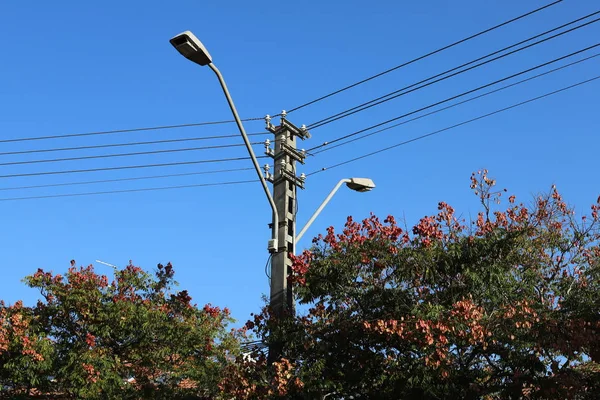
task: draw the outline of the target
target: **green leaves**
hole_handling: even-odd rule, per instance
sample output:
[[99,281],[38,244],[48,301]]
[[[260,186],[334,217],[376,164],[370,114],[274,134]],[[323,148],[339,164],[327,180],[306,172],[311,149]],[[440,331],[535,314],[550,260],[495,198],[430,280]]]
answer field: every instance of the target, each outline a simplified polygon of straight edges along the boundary
[[24,307],[19,303],[12,307],[0,306],[0,358],[3,362],[0,371],[0,387],[12,394],[26,394],[34,390],[38,393],[59,393],[68,398],[78,399],[131,398],[183,398],[187,396],[219,396],[218,386],[225,368],[239,352],[239,334],[235,331],[227,331],[227,324],[231,322],[228,311],[210,306],[199,309],[191,304],[191,298],[186,291],[174,292],[174,272],[171,265],[159,266],[156,274],[152,275],[131,264],[120,270],[116,270],[112,281],[106,276],[96,274],[92,267],[70,268],[64,277],[40,270],[25,279],[28,285],[39,290],[46,300],[31,308]]
[[292,258],[294,265],[291,280],[299,302],[311,306],[306,314],[272,320],[268,312],[256,322],[256,331],[267,342],[287,341],[282,355],[295,365],[294,376],[304,383],[302,395],[308,398],[345,398],[359,394],[368,398],[390,399],[407,398],[435,399],[466,398],[587,398],[600,389],[600,348],[597,336],[600,332],[600,238],[596,204],[592,208],[593,216],[577,221],[554,187],[547,195],[536,196],[530,209],[510,195],[506,210],[501,208],[503,191],[494,190],[495,180],[488,178],[486,170],[472,175],[471,186],[480,200],[482,209],[470,226],[456,218],[454,209],[442,201],[436,214],[424,217],[408,232],[397,227],[392,216],[382,222],[373,215],[360,222],[349,218],[340,233],[332,227],[315,241],[312,249]]

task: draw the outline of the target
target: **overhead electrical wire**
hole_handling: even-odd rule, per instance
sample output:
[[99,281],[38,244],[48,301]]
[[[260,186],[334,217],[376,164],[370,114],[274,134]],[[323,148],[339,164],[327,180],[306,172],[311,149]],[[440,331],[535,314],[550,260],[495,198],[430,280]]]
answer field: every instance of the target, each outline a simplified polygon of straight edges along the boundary
[[[304,104],[287,111],[289,113],[337,94],[383,75],[443,51],[487,33],[534,14],[562,2],[564,0],[558,0],[551,3],[511,19],[446,46],[382,72],[363,80]],[[168,125],[124,129],[68,134],[6,139],[0,139],[0,143],[8,143],[68,138],[111,134],[158,130],[177,129],[181,128],[234,123],[236,120],[224,120],[222,121],[211,121],[195,123]],[[264,117],[257,117],[241,119],[245,122],[263,120]],[[234,137],[238,135],[225,135],[219,136],[207,137],[211,139],[218,138]],[[136,145],[133,143],[129,144],[121,144],[113,146]],[[49,150],[41,150],[38,152],[47,151],[60,151],[51,149]],[[13,154],[11,153],[1,153],[0,155]],[[256,135],[264,133],[248,134],[250,135]],[[95,148],[85,146],[81,148]],[[202,140],[202,138],[198,138],[193,140]],[[71,148],[66,148],[65,150],[71,150]],[[74,150],[78,148],[72,148]]]
[[444,51],[495,30],[532,15],[562,2],[562,0],[558,0],[551,3],[521,15],[481,31],[455,42],[423,55],[371,76],[367,78],[337,90],[313,100],[295,107],[287,111],[288,114],[295,111],[316,103],[377,78],[404,67],[424,59]]
[[[237,134],[219,135],[198,137],[184,138],[170,139],[150,141],[132,142],[110,144],[83,146],[68,147],[44,149],[39,149],[16,151],[0,152],[0,156],[29,154],[50,152],[71,151],[106,148],[121,147],[130,146],[147,145],[184,142],[231,138],[237,138],[241,136],[238,132]],[[253,133],[248,133],[247,136],[269,135],[271,133],[265,132],[257,132]]]
[[271,279],[270,268],[273,254],[270,254],[265,265],[265,274],[268,279],[268,280],[270,284]]
[[[28,137],[23,138],[1,139],[0,143],[7,143],[31,141],[58,139],[89,136],[113,134],[118,133],[126,133],[146,131],[175,129],[191,127],[226,124],[235,122],[235,120],[226,120],[222,121],[212,121],[196,123],[182,124],[146,127],[112,130],[70,134]],[[264,118],[247,118],[242,120],[244,122],[260,120],[264,120]]]
[[58,187],[107,183],[133,181],[155,179],[190,176],[214,174],[254,170],[253,166],[245,168],[238,168],[215,170],[201,171],[185,173],[169,174],[135,177],[97,180],[89,181],[69,182],[49,184],[32,185],[24,186],[0,188],[0,191],[4,191],[23,190],[43,188]]
[[[491,82],[431,104],[385,121],[360,130],[352,133],[347,134],[309,149],[307,151],[315,155],[325,150],[315,152],[314,150],[324,147],[367,131],[420,112],[476,92],[497,84],[555,63],[596,48],[600,46],[600,41],[599,43],[543,63],[495,81]],[[591,59],[599,56],[596,54],[563,66],[539,75],[537,77],[542,76]],[[435,113],[430,113],[411,120],[412,121]],[[528,81],[526,80],[519,82],[522,83]],[[506,87],[514,86],[514,84],[508,86]]]
[[310,124],[307,128],[312,130],[373,107],[440,82],[450,78],[464,73],[525,50],[579,29],[583,28],[599,21],[600,17],[580,25],[516,49],[485,61],[475,64],[477,62],[534,39],[556,30],[588,18],[594,15],[600,14],[600,10],[592,13],[554,29],[534,36],[527,39],[473,60],[405,87],[366,102]]
[[594,81],[600,79],[600,75],[577,83],[524,101],[518,103],[465,121],[457,124],[422,135],[372,152],[338,163],[332,165],[310,173],[306,176],[311,176],[328,170],[360,160],[413,142],[462,126],[507,111],[542,99]]
[[[51,171],[47,171],[27,173],[0,175],[0,179],[9,178],[52,175],[78,173],[84,173],[104,171],[135,169],[160,167],[201,164],[208,163],[215,163],[250,160],[250,157],[234,157],[236,158],[213,159],[166,163],[150,164],[127,166],[106,167],[98,168],[74,170]],[[258,159],[267,158],[269,156],[257,156]]]
[[334,149],[374,135],[402,125],[412,122],[467,103],[507,89],[533,80],[581,63],[600,56],[600,52],[596,54],[544,72],[527,78],[501,87],[450,105],[418,116],[410,119],[360,136],[332,146],[328,145],[332,143],[367,131],[373,129],[373,126],[351,134],[342,137],[328,143],[327,147],[321,149],[312,153],[314,155]]
[[[242,143],[240,144],[219,145],[188,148],[170,149],[155,150],[139,152],[108,154],[75,157],[63,158],[30,160],[22,161],[17,161],[0,163],[0,167],[5,166],[23,165],[30,164],[75,161],[120,157],[124,157],[170,153],[186,152],[191,151],[212,150],[224,148],[239,147],[246,145]],[[254,142],[250,145],[256,145],[263,144],[262,142]]]
[[[362,84],[398,69],[436,54],[456,46],[517,21],[537,13],[562,2],[564,0],[557,0],[551,3],[508,20],[438,49],[379,73],[355,83],[318,98],[309,102],[293,108],[286,113],[289,113],[305,107]],[[56,139],[122,133],[158,130],[177,129],[181,128],[234,123],[236,120],[224,120],[222,121],[211,121],[195,123],[167,125],[102,131],[57,135],[53,135],[32,137],[5,139],[0,139],[0,143],[6,143]],[[264,120],[264,117],[257,117],[241,119],[244,122]]]
[[25,200],[42,199],[55,198],[74,197],[98,195],[113,194],[128,193],[139,192],[158,191],[178,189],[214,186],[221,186],[243,184],[258,182],[257,180],[245,180],[243,181],[220,182],[214,183],[194,184],[188,185],[172,186],[148,188],[119,190],[105,191],[92,192],[46,195],[21,197],[5,198],[0,198],[0,201],[10,201]]

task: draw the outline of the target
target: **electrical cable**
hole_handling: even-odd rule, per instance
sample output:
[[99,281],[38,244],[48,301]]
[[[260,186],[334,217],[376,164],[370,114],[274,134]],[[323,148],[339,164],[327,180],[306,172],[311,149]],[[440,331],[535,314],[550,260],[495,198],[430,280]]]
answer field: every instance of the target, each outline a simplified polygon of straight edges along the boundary
[[316,99],[295,107],[288,111],[287,114],[321,101],[372,80],[409,65],[451,48],[475,38],[527,17],[553,6],[562,2],[562,0],[558,0],[551,3],[506,21],[450,44],[406,62],[357,82],[320,97]]
[[[32,137],[5,139],[0,140],[0,143],[8,143],[28,141],[46,140],[88,136],[135,132],[159,130],[176,129],[190,127],[225,124],[235,122],[235,120],[225,120],[223,121],[214,121],[195,123],[172,125],[145,127],[125,129],[81,133],[58,135]],[[247,118],[242,120],[244,122],[260,120],[264,120],[264,118]]]
[[273,255],[272,252],[269,256],[265,265],[265,273],[270,283],[271,277],[269,270],[269,267],[272,260]]
[[419,136],[369,153],[332,165],[310,173],[306,176],[309,176],[347,164],[356,161],[402,146],[455,128],[498,114],[521,106],[565,91],[591,82],[600,79],[600,75],[577,83],[536,97],[492,112],[480,116],[454,125]]
[[256,180],[245,180],[243,181],[236,181],[212,183],[198,184],[174,186],[149,188],[135,189],[117,190],[109,191],[91,192],[62,194],[52,195],[32,196],[24,197],[0,198],[0,201],[7,201],[26,200],[41,199],[56,198],[85,196],[98,195],[111,194],[126,193],[167,190],[199,187],[232,185],[259,182]]
[[[516,77],[563,60],[585,52],[600,46],[600,42],[596,44],[577,51],[564,56],[559,57],[552,60],[527,69],[498,80],[482,85],[478,87],[418,109],[412,111],[358,131],[350,133],[309,149],[306,151],[311,151],[314,156],[324,150],[313,152],[315,150],[354,136],[367,131],[420,112],[462,97]],[[548,71],[531,78],[503,87],[506,88],[511,87],[517,84],[526,82],[537,77],[543,76],[582,62],[595,58],[600,54],[596,54],[585,58]],[[416,120],[449,108],[447,107],[409,120],[404,123]],[[467,101],[471,101],[482,96],[478,96]],[[338,146],[326,147],[330,149]],[[496,91],[487,92],[490,94],[496,92]],[[461,102],[454,105],[462,104],[465,102]]]
[[[241,137],[239,133],[236,134],[220,135],[199,137],[183,138],[159,140],[152,141],[134,142],[84,146],[42,149],[26,150],[22,151],[0,152],[0,156],[28,154],[50,152],[69,151],[95,149],[118,147],[159,144],[206,140],[230,138],[236,138]],[[268,135],[268,132],[256,132],[254,133],[248,133],[247,136]]]
[[[55,175],[59,174],[82,173],[104,171],[122,170],[131,169],[149,168],[170,166],[189,165],[209,163],[227,162],[234,161],[245,161],[250,159],[250,157],[235,157],[237,158],[214,159],[189,161],[168,163],[150,164],[127,166],[108,167],[88,169],[39,172],[3,175],[0,175],[0,179],[5,178],[27,177],[34,176]],[[256,158],[262,159],[263,158],[269,158],[266,156],[257,156]]]
[[[60,162],[71,161],[77,161],[94,159],[98,159],[120,157],[125,157],[156,154],[173,153],[192,151],[209,150],[245,146],[245,144],[237,144],[221,145],[186,148],[174,149],[156,150],[140,152],[124,153],[108,154],[85,156],[65,158],[18,161],[0,163],[0,166],[7,166],[31,164]],[[262,144],[262,142],[254,142],[250,145],[255,145]]]
[[[438,113],[478,99],[504,90],[553,73],[600,56],[600,52],[593,55],[562,66],[533,76],[499,88],[450,105],[410,119],[358,137],[329,147],[329,144],[339,140],[337,139],[331,142],[328,142],[327,147],[313,153],[312,154],[316,156],[320,153],[331,150],[374,135],[388,130]],[[363,130],[345,136],[342,138],[347,138],[374,128],[372,126]]]
[[[479,63],[474,65],[472,64],[496,54],[524,43],[553,31],[590,17],[594,15],[600,14],[600,10],[593,13],[570,22],[562,26],[532,37],[520,42],[496,51],[443,72],[410,85],[338,113],[309,125],[307,128],[312,130],[357,113],[407,94],[414,92],[453,77],[475,69],[490,63],[525,50],[579,29],[600,21],[600,17],[554,35],[548,37],[509,52]],[[461,70],[459,69],[467,66],[469,67]],[[450,75],[442,76],[452,72]]]
[[57,187],[83,185],[119,182],[132,181],[178,177],[200,175],[216,174],[223,173],[245,171],[255,169],[252,167],[245,168],[236,168],[230,169],[212,170],[196,172],[183,173],[135,177],[111,179],[97,180],[91,181],[69,182],[50,184],[34,185],[15,187],[10,187],[0,188],[0,191],[22,190],[42,188]]

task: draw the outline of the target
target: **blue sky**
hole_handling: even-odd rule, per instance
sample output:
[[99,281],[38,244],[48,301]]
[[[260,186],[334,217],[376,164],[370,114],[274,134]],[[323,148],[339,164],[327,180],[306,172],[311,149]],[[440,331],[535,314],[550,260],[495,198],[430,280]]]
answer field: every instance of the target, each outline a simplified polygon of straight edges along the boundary
[[[214,74],[183,59],[170,45],[167,39],[189,28],[204,42],[226,79],[242,117],[260,117],[291,108],[548,3],[544,1],[355,1],[307,1],[299,2],[196,1],[62,2],[0,2],[0,140],[230,119],[231,115]],[[12,303],[19,298],[33,304],[38,294],[22,285],[21,279],[39,268],[64,273],[71,259],[84,266],[98,260],[124,266],[129,260],[151,271],[157,263],[173,262],[181,287],[189,290],[197,303],[228,306],[241,323],[262,304],[261,295],[269,292],[264,270],[270,210],[259,183],[107,195],[4,201],[8,198],[202,184],[254,179],[253,171],[32,189],[6,190],[15,187],[198,172],[251,166],[249,161],[226,163],[9,178],[0,178],[0,207],[2,264],[0,298]],[[600,80],[547,98],[311,177],[299,197],[299,229],[339,179],[354,176],[371,177],[378,188],[364,195],[341,189],[298,246],[300,250],[329,225],[341,227],[349,214],[360,220],[372,212],[383,217],[391,213],[411,225],[436,210],[438,201],[447,201],[466,217],[477,213],[477,201],[468,188],[470,172],[486,167],[499,183],[524,201],[555,184],[571,204],[584,211],[600,192],[596,151],[600,146],[598,113]],[[290,114],[288,120],[299,125],[313,122],[597,10],[593,0],[564,0],[561,4],[452,49]],[[600,36],[600,23],[592,25],[456,77],[314,130],[306,149],[594,44]],[[309,158],[297,171],[306,173],[467,120],[598,75],[600,57],[504,91]],[[46,140],[0,143],[0,153],[20,151],[235,134],[235,124]],[[247,155],[243,146],[220,149],[63,162],[0,166],[1,175],[240,157]],[[0,155],[0,163],[68,157],[242,143],[240,137],[228,139],[18,155]],[[261,121],[247,123],[248,132],[264,132]],[[596,54],[592,50],[554,66]],[[111,268],[95,263],[98,272],[111,273]]]

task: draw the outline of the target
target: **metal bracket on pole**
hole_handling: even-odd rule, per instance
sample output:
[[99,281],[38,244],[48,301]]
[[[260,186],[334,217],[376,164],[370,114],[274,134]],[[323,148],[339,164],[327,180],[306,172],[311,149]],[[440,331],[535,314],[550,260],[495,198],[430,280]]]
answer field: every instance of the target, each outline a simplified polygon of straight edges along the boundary
[[287,170],[281,170],[281,175],[277,178],[275,179],[273,183],[277,184],[283,181],[288,181],[293,183],[293,184],[301,189],[305,189],[304,182],[306,181],[300,177],[298,177],[291,172]]
[[296,127],[295,125],[288,121],[283,117],[283,111],[282,113],[282,117],[280,120],[280,126],[273,126],[270,122],[267,126],[267,130],[268,130],[276,135],[280,131],[284,130],[288,132],[292,135],[298,137],[303,140],[311,138],[311,136],[305,125],[300,128]]
[[276,155],[274,155],[274,159],[277,160],[281,158],[286,156],[294,160],[304,164],[305,157],[305,153],[297,150],[286,143],[281,144],[280,152]]

